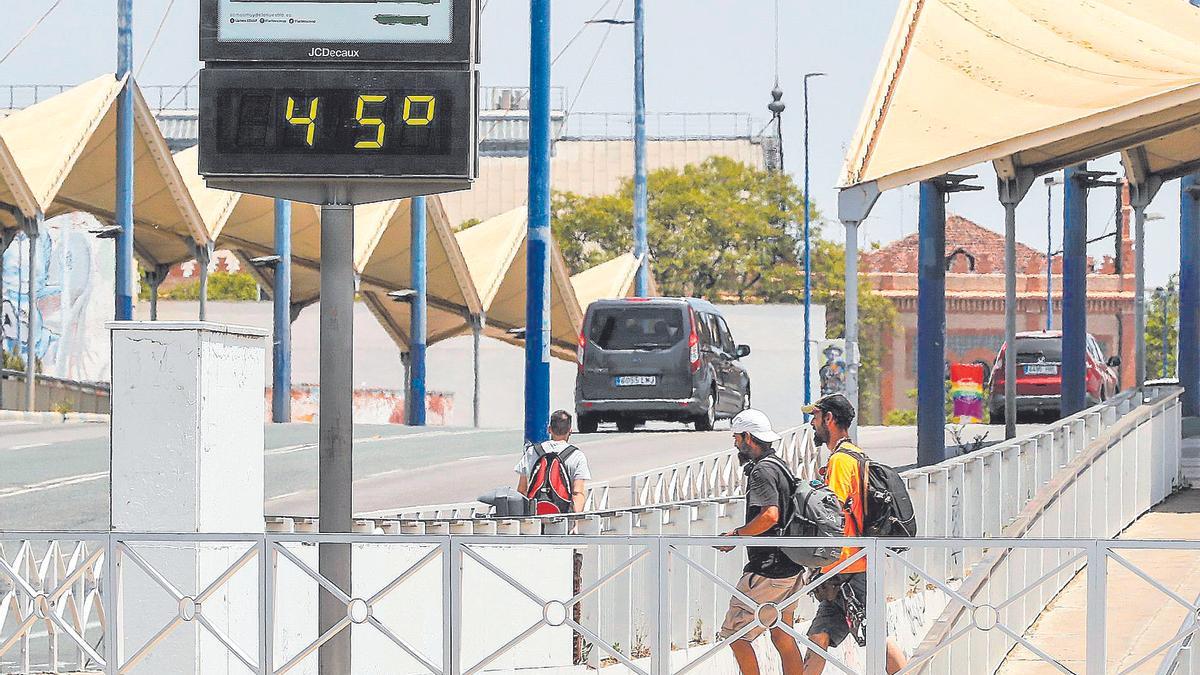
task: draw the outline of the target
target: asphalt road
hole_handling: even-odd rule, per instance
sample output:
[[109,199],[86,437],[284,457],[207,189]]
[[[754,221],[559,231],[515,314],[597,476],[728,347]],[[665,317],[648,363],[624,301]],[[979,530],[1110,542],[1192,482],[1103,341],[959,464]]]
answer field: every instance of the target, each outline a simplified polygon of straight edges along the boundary
[[[361,425],[355,428],[355,511],[359,514],[379,513],[408,506],[468,501],[498,486],[516,484],[512,470],[521,449],[521,431],[514,429],[417,428]],[[107,528],[109,508],[108,489],[109,443],[107,424],[41,424],[0,422],[0,530],[91,530]],[[731,447],[728,430],[698,433],[665,422],[631,434],[604,432],[576,436],[572,439],[587,455],[594,479],[611,483],[616,504],[622,503],[632,473],[697,457]],[[268,515],[314,516],[317,511],[317,428],[311,424],[267,425],[264,457]],[[915,427],[874,427],[861,430],[861,444],[877,459],[900,467],[915,461]],[[1001,427],[969,428],[967,439],[987,430],[992,441],[1003,436]],[[1033,429],[1037,425],[1021,425],[1020,434]]]

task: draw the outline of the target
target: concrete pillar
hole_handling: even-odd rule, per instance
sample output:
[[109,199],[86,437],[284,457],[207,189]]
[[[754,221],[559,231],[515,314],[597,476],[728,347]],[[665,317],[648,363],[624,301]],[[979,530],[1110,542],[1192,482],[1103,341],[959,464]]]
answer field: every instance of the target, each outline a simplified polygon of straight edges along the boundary
[[[193,322],[113,322],[108,325],[112,332],[112,365],[111,530],[117,533],[261,533],[263,529],[263,480],[265,331]],[[118,559],[124,611],[120,617],[124,638],[116,650],[119,663],[141,656],[135,671],[201,674],[245,672],[244,666],[200,625],[204,620],[229,635],[257,634],[258,582],[253,560],[206,599],[198,595],[250,550],[250,543],[218,542],[204,543],[130,541],[130,550]],[[142,645],[176,616],[186,617],[169,638],[147,652],[141,652]],[[174,600],[142,569],[135,555],[177,589],[185,600]]]

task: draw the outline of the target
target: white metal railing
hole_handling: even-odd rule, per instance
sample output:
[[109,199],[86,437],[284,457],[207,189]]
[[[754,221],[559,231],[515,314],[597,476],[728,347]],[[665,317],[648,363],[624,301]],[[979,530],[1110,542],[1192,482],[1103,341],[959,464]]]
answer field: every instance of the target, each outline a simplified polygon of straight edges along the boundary
[[[738,459],[736,449],[732,448],[694,459],[635,474],[631,477],[632,503],[634,507],[698,499],[731,497],[743,494],[743,468]],[[782,433],[776,450],[797,476],[808,478],[815,477],[819,462],[819,454],[812,441],[812,429],[806,425],[790,428]]]
[[[345,630],[352,633],[355,671],[468,674],[497,670],[583,671],[618,665],[645,675],[730,672],[733,665],[728,643],[758,626],[783,632],[811,650],[805,629],[816,608],[808,593],[825,578],[814,578],[777,604],[759,606],[734,587],[738,575],[723,563],[741,556],[714,552],[714,546],[762,544],[751,538],[662,535],[591,536],[139,534],[58,535],[47,533],[20,541],[34,547],[40,540],[88,542],[77,566],[53,582],[33,583],[7,566],[0,567],[0,578],[12,586],[3,603],[26,618],[0,629],[0,670],[7,672],[126,672],[281,673],[312,672],[318,648]],[[1197,632],[1200,606],[1133,560],[1131,552],[1172,551],[1200,561],[1200,542],[1093,539],[928,539],[904,540],[846,539],[867,563],[866,646],[849,643],[825,654],[833,670],[850,673],[882,673],[886,636],[897,640],[911,655],[907,671],[953,675],[995,672],[995,661],[1019,646],[1056,670],[1070,673],[1063,639],[1047,642],[1028,632],[1026,623],[1057,590],[1057,577],[1086,569],[1086,673],[1125,673],[1147,665],[1163,669],[1176,666],[1174,647]],[[1127,666],[1119,669],[1106,653],[1106,641],[1122,608],[1107,603],[1112,570],[1136,576],[1140,592],[1160,594],[1167,614],[1179,620],[1179,632],[1153,639],[1154,646],[1114,652]],[[923,564],[944,559],[955,551],[983,551],[1025,561],[1044,560],[1044,567],[1011,577],[981,597]],[[351,589],[341,589],[320,574],[315,545],[351,545],[356,575]],[[731,596],[756,609],[752,623],[722,640],[712,626],[695,623],[697,610],[718,623]],[[902,621],[939,612],[963,617],[938,639],[910,640]],[[646,620],[629,642],[600,619],[615,601]],[[328,627],[318,627],[316,595],[322,588],[345,607],[345,614]],[[592,549],[604,549],[603,563],[570,575],[571,560]],[[42,623],[60,643],[57,654],[27,638]],[[70,603],[80,597],[92,603],[77,622]],[[98,588],[80,596],[74,587],[93,576]],[[794,625],[777,618],[782,607],[796,608]],[[781,545],[827,544],[828,540],[779,540]],[[769,641],[760,641],[761,656],[772,659]],[[24,650],[19,660],[9,656],[17,646]],[[187,557],[201,564],[179,565]]]
[[[445,504],[417,506],[383,510],[377,515],[384,516],[389,520],[455,520],[489,516],[491,507],[478,501]],[[610,486],[607,481],[588,482],[584,506],[584,511],[589,512],[607,511],[610,507]],[[285,517],[275,517],[276,521]]]

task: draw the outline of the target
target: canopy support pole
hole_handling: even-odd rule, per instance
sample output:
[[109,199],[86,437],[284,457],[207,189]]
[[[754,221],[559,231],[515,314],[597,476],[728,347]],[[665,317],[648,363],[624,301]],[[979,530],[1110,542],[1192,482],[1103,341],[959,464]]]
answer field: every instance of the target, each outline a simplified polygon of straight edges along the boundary
[[411,370],[410,396],[406,399],[409,403],[408,424],[412,426],[426,426],[426,385],[427,293],[426,244],[427,214],[425,196],[415,196],[410,201],[411,215],[410,221],[411,231],[410,263],[412,287],[415,293],[410,304],[410,319],[411,327],[409,339]]
[[274,203],[275,211],[274,234],[275,250],[278,260],[274,267],[274,279],[272,295],[273,305],[272,397],[272,422],[277,423],[291,422],[291,368],[292,364],[290,303],[291,291],[291,229],[292,205],[288,200],[276,199]]
[[1010,354],[1016,339],[1017,285],[1016,250],[1016,208],[1027,193],[1033,182],[1033,174],[1022,170],[1011,177],[998,177],[998,193],[1005,212],[1005,337],[1006,353],[1004,361],[1004,405],[1005,439],[1015,439],[1017,414],[1016,403],[1016,358]]
[[200,321],[207,321],[207,315],[208,287],[209,275],[209,266],[213,251],[213,245],[210,243],[195,244],[194,248],[195,252],[195,258],[197,263],[199,276],[199,306],[198,317]]
[[917,413],[917,465],[922,466],[937,464],[945,459],[945,203],[945,196],[938,181],[922,181],[919,186],[919,207],[917,380],[918,388]]
[[117,101],[116,146],[116,190],[115,221],[119,229],[116,242],[115,283],[115,319],[119,321],[133,320],[134,250],[134,222],[133,218],[134,190],[134,152],[133,59],[132,0],[118,0],[117,79],[126,78]]
[[473,425],[476,429],[481,427],[481,386],[480,375],[481,369],[480,352],[481,334],[486,321],[485,314],[470,314],[469,319],[472,331],[473,345]]
[[529,113],[530,118],[527,244],[524,433],[526,442],[536,443],[547,440],[550,397],[550,330],[551,326],[550,269],[550,191],[551,129],[550,125],[551,45],[551,0],[531,0],[530,100]]
[[38,261],[38,245],[43,223],[43,215],[39,212],[36,216],[26,219],[26,231],[28,239],[28,261],[29,269],[27,297],[28,312],[27,316],[28,328],[26,339],[26,375],[25,379],[26,393],[26,410],[32,412],[36,410],[36,344],[40,328],[39,315],[37,305],[38,275],[37,271]]
[[1062,383],[1060,401],[1060,418],[1072,415],[1086,408],[1086,340],[1087,328],[1086,305],[1087,279],[1087,199],[1090,182],[1087,175],[1087,163],[1064,169],[1064,243],[1062,329]]
[[[3,322],[4,318],[2,313],[4,293],[4,255],[17,234],[18,230],[14,229],[0,228],[0,348],[4,346],[4,327]],[[0,411],[4,409],[4,390],[3,379],[4,361],[0,353]],[[19,322],[19,317],[14,314],[14,322]],[[14,352],[19,348],[14,344]],[[14,211],[14,215],[19,212]],[[5,350],[0,349],[1,353]]]
[[1200,232],[1200,173],[1184,176],[1181,181],[1180,211],[1180,269],[1178,359],[1178,375],[1184,392],[1181,398],[1184,416],[1200,416],[1200,320]]
[[965,184],[973,175],[948,174],[937,178],[921,182],[919,190],[918,311],[917,368],[918,381],[917,438],[917,464],[922,467],[946,460],[945,430],[946,370],[945,341],[946,337],[945,286],[946,259],[945,248],[946,196],[955,192],[980,190],[980,186]]
[[1134,211],[1135,228],[1134,237],[1135,259],[1134,263],[1135,283],[1134,312],[1135,362],[1135,386],[1141,388],[1147,379],[1146,366],[1146,353],[1145,332],[1146,328],[1145,281],[1145,232],[1146,210],[1161,186],[1161,180],[1155,178],[1140,182],[1135,182],[1130,178],[1130,191],[1131,205]]
[[158,300],[159,288],[169,274],[171,266],[163,264],[155,264],[153,269],[149,269],[143,272],[143,278],[149,287],[150,293],[150,321],[158,321]]
[[858,412],[851,425],[850,433],[853,438],[857,438],[858,423],[861,416],[858,374],[859,370],[858,345],[859,322],[858,299],[858,227],[867,217],[880,196],[877,185],[872,182],[844,188],[839,192],[838,201],[839,219],[845,227],[844,320],[845,363],[846,367],[844,394]]

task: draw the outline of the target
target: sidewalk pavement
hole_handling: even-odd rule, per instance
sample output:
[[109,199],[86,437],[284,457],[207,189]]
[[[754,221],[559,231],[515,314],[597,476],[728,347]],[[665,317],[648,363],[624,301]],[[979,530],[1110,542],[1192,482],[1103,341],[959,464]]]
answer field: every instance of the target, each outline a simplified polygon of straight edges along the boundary
[[[1107,672],[1124,672],[1178,633],[1188,612],[1182,605],[1164,594],[1115,560],[1108,562],[1107,593]],[[1024,637],[1074,672],[1085,673],[1087,568],[1079,572],[1048,606]],[[1189,489],[1177,493],[1143,516],[1121,534],[1120,539],[1159,539],[1200,540],[1200,490]],[[1184,598],[1196,601],[1200,596],[1200,550],[1122,550],[1119,554],[1157,582]],[[1022,646],[1016,646],[998,671],[998,675],[1037,675],[1061,672]],[[1131,672],[1154,675],[1170,649],[1164,649]]]
[[28,422],[45,424],[58,423],[107,423],[111,420],[109,414],[80,413],[32,412],[22,411],[0,410],[0,421]]

